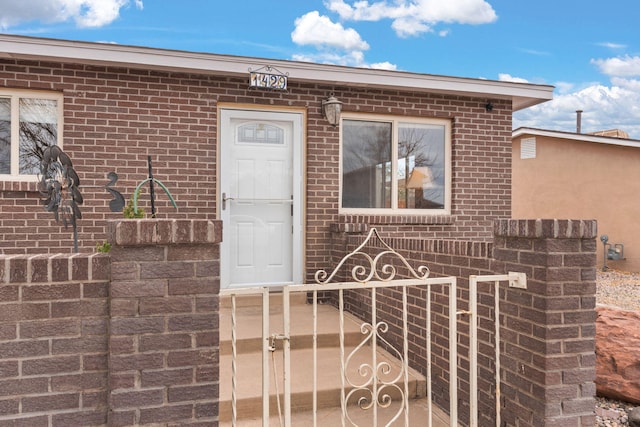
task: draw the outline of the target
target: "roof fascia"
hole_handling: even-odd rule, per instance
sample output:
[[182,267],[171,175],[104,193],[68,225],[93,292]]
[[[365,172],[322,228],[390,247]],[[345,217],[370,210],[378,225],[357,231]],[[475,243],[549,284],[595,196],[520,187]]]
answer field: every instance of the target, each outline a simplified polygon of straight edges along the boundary
[[168,71],[238,76],[247,75],[250,68],[255,70],[267,65],[277,68],[297,81],[319,83],[337,86],[362,87],[373,87],[397,90],[405,90],[497,99],[512,100],[515,111],[548,101],[553,98],[553,86],[442,76],[396,71],[380,70],[301,62],[171,50],[110,44],[50,39],[9,35],[0,35],[0,57],[20,59],[43,60]]
[[606,137],[602,136],[567,132],[548,130],[521,127],[512,132],[512,139],[523,136],[537,136],[569,140],[581,142],[586,142],[604,144],[640,148],[640,140],[623,139],[611,137]]

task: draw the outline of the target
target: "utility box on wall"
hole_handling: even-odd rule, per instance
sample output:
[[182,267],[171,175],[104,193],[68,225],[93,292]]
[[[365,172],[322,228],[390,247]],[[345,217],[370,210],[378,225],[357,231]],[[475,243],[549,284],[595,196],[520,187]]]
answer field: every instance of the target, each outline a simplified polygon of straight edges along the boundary
[[609,244],[607,250],[607,258],[610,260],[623,260],[624,258],[624,245],[622,244]]

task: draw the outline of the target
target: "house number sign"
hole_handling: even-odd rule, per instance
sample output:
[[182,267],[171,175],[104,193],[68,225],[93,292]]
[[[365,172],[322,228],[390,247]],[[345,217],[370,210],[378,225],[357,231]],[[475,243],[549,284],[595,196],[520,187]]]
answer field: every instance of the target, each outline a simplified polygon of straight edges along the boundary
[[287,91],[287,84],[288,76],[273,67],[267,66],[255,71],[250,70],[249,88],[256,89],[278,90]]

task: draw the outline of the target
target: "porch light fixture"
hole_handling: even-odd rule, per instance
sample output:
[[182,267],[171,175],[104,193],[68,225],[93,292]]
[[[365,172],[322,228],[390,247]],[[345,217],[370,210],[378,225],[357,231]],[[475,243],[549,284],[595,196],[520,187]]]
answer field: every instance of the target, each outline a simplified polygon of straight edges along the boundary
[[343,103],[336,98],[332,92],[330,97],[322,101],[322,109],[323,115],[334,128],[339,124],[342,107]]

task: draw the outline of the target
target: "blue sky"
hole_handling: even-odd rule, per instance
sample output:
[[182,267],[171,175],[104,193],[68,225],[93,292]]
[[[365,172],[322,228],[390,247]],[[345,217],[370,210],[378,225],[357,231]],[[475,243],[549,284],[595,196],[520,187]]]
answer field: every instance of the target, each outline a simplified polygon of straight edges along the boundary
[[104,42],[202,52],[331,63],[363,67],[384,68],[431,74],[548,84],[556,86],[553,101],[516,113],[513,125],[575,132],[575,110],[583,109],[583,132],[615,128],[627,131],[632,138],[640,139],[640,34],[638,21],[640,6],[638,0],[581,1],[573,0],[390,0],[386,1],[322,0],[42,0],[0,0],[0,31],[4,33],[75,40]]

